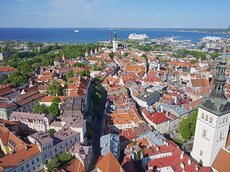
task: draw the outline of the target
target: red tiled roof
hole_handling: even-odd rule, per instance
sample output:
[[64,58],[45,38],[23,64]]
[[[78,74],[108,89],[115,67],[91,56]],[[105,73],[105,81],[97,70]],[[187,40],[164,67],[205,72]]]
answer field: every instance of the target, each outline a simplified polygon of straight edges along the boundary
[[155,124],[159,124],[167,121],[170,120],[164,113],[156,112],[152,113],[151,115],[150,111],[149,113],[145,107],[143,110],[142,108],[142,111],[146,117],[150,120]]

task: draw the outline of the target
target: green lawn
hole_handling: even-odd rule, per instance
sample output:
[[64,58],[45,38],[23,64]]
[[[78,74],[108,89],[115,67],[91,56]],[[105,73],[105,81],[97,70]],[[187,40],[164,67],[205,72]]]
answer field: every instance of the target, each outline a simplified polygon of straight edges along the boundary
[[172,138],[172,140],[176,143],[180,145],[184,144],[184,141],[178,138]]

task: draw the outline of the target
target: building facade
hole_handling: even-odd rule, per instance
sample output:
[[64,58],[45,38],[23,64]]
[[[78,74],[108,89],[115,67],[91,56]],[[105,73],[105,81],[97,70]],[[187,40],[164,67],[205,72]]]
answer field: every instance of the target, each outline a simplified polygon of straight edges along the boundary
[[194,159],[204,166],[211,166],[221,148],[226,145],[227,138],[229,130],[230,118],[230,104],[227,100],[225,96],[224,85],[225,87],[226,79],[225,74],[227,61],[226,58],[226,47],[225,49],[222,58],[217,67],[217,73],[214,79],[214,85],[212,89],[211,93],[209,97],[205,99],[204,103],[199,106],[198,111],[198,115],[195,133],[193,149],[191,154]]

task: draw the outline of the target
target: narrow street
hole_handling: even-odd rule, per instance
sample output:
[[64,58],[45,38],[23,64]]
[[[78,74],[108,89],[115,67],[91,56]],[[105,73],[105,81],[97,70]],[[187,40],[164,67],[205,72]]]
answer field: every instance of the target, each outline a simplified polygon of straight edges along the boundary
[[107,95],[105,91],[103,91],[103,100],[102,104],[100,108],[100,115],[95,119],[93,123],[94,123],[93,128],[93,135],[92,139],[93,155],[94,153],[91,163],[89,170],[89,171],[93,171],[94,170],[98,159],[100,155],[100,138],[103,134],[104,127],[104,123],[105,119],[104,112],[106,101],[106,99]]

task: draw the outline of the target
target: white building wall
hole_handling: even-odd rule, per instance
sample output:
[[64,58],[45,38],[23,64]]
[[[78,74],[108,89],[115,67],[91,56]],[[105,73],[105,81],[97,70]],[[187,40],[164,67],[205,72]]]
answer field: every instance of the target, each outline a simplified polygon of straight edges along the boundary
[[198,161],[198,162],[202,162],[203,166],[211,166],[217,155],[220,149],[220,148],[225,146],[229,129],[229,123],[230,113],[221,116],[217,116],[199,107],[198,112],[198,117],[196,127],[194,140],[193,149],[191,153],[192,157]]

